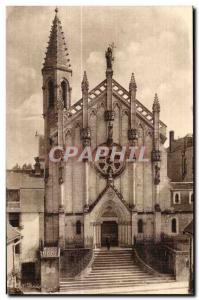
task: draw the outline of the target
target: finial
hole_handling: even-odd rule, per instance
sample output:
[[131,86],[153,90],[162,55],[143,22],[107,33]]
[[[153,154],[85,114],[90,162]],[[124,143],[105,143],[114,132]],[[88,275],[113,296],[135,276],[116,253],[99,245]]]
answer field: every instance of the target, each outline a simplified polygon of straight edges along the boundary
[[132,73],[131,80],[129,84],[129,90],[132,91],[137,91],[137,87],[134,75],[134,73]]
[[156,112],[160,112],[160,105],[157,93],[155,93],[155,95],[153,105],[153,111]]
[[55,12],[57,15],[58,11],[58,7],[55,8]]
[[84,71],[83,78],[81,86],[82,87],[82,91],[87,90],[88,92],[89,86],[89,85],[87,77],[86,71]]

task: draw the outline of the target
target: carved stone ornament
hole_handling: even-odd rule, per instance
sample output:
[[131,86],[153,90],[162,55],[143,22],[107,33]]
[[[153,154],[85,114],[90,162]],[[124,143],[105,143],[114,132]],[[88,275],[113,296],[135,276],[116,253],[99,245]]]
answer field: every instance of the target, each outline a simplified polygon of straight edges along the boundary
[[155,212],[161,212],[161,209],[159,204],[155,204],[155,208],[154,206],[155,210]]
[[80,130],[80,134],[83,146],[84,147],[90,146],[91,142],[91,132],[89,127],[85,128],[83,128]]
[[106,110],[104,114],[105,120],[106,121],[114,121],[115,115],[114,111],[112,110]]
[[101,156],[98,161],[95,162],[95,167],[96,169],[100,174],[111,182],[111,181],[122,173],[125,167],[125,160],[121,161],[120,160],[120,156],[116,154],[113,161],[109,158],[111,158],[112,148],[113,146],[116,147],[116,152],[121,152],[122,148],[119,144],[113,143],[110,147],[105,143],[98,146],[101,147],[106,147],[108,146],[110,150],[107,156]]
[[157,164],[155,167],[154,183],[156,185],[158,185],[160,182],[160,168]]
[[151,155],[151,159],[153,162],[157,162],[161,160],[161,155],[159,150],[152,150]]
[[128,138],[131,142],[132,141],[138,140],[138,136],[137,129],[132,128],[128,130]]

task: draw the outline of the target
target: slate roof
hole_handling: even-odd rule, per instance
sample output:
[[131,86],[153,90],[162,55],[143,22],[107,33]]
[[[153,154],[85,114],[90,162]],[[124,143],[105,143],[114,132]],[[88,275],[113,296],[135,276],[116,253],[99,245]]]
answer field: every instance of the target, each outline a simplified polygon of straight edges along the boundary
[[63,29],[62,31],[61,21],[60,21],[56,9],[56,12],[51,29],[49,39],[46,55],[44,63],[44,67],[50,67],[63,68],[68,70],[72,72],[71,70],[70,59],[68,58],[69,52],[68,54],[68,49],[66,44]]

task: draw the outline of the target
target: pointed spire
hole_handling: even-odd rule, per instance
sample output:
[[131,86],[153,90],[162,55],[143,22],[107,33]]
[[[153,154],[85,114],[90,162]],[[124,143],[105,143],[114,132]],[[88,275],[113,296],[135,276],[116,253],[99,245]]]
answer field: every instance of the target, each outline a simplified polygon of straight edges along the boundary
[[155,93],[155,95],[153,105],[153,112],[160,112],[160,105],[157,93]]
[[131,80],[129,84],[129,90],[132,91],[137,91],[137,87],[134,75],[134,73],[132,73]]
[[84,73],[82,83],[81,85],[82,91],[86,91],[84,90],[88,91],[89,89],[89,83],[87,77],[86,71],[84,71]]
[[51,29],[49,39],[46,55],[44,63],[44,67],[53,67],[57,68],[59,67],[67,69],[69,71],[71,71],[70,67],[71,67],[70,63],[70,59],[68,58],[68,54],[64,34],[62,28],[61,23],[58,16],[58,8],[56,7],[55,11],[55,15]]

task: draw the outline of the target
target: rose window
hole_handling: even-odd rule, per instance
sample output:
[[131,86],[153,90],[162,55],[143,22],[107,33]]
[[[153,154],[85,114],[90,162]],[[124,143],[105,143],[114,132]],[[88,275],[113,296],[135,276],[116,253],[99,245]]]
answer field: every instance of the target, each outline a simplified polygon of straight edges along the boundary
[[[113,143],[113,145],[109,147],[105,144],[102,144],[98,147],[108,147],[109,149],[108,155],[102,155],[100,156],[98,161],[95,161],[95,166],[98,172],[102,173],[100,174],[107,178],[109,177],[113,177],[114,178],[121,174],[121,173],[124,169],[125,165],[125,157],[123,161],[120,161],[120,155],[116,153],[119,152],[123,151],[122,150],[122,148],[119,144]],[[115,157],[114,155],[114,160],[111,159],[112,149],[112,147],[116,147],[115,148],[114,152],[116,152]],[[97,150],[98,149],[94,150],[97,151]]]

